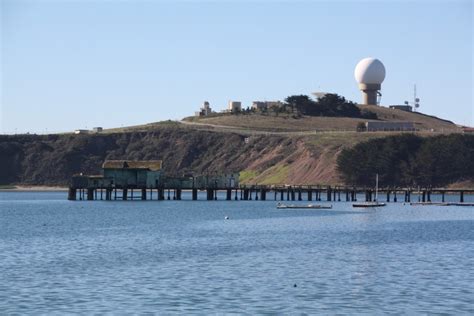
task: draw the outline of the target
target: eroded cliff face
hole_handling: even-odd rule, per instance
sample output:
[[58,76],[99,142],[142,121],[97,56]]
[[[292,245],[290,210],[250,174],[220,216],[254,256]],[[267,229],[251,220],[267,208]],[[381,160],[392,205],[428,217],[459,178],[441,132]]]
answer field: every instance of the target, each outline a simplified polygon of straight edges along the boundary
[[341,146],[330,146],[323,148],[319,148],[309,147],[302,139],[298,139],[291,143],[291,152],[285,151],[280,146],[270,151],[262,153],[253,160],[244,170],[243,180],[248,183],[253,184],[292,184],[296,185],[303,184],[334,184],[339,183],[339,179],[336,168],[336,158],[341,149]]
[[302,138],[270,135],[253,135],[245,142],[247,136],[231,133],[224,133],[175,128],[162,128],[153,131],[128,133],[85,135],[50,135],[40,136],[32,135],[0,136],[0,184],[66,185],[73,174],[82,172],[86,174],[100,174],[102,162],[107,159],[128,159],[137,160],[162,159],[165,173],[172,175],[181,175],[185,173],[219,173],[244,171],[242,181],[249,183],[285,184],[299,184],[336,183],[338,179],[336,172],[336,162],[337,148],[309,149]]

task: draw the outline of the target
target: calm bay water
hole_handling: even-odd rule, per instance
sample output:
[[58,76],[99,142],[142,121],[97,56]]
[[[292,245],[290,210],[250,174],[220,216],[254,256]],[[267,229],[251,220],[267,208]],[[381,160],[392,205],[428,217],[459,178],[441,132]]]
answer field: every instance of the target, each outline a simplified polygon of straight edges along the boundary
[[353,210],[349,203],[334,203],[334,210],[276,210],[274,201],[224,201],[68,202],[64,192],[36,193],[0,192],[0,314],[127,313],[155,312],[188,314],[231,313],[332,314],[429,313],[474,314],[474,207],[411,206],[395,202],[376,210]]

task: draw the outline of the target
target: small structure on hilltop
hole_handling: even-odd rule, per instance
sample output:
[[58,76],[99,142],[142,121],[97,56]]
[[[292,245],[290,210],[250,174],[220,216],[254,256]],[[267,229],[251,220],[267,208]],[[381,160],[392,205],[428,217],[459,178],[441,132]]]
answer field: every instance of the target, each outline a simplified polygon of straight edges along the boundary
[[74,134],[84,134],[99,133],[103,132],[103,128],[101,127],[93,127],[93,129],[92,130],[84,129],[78,129],[74,130]]
[[208,101],[204,101],[204,102],[199,111],[197,112],[195,112],[195,116],[207,116],[213,113],[212,108],[211,110],[210,103]]
[[228,106],[228,112],[235,113],[240,112],[242,109],[241,102],[239,101],[229,101]]
[[412,112],[413,111],[413,107],[409,105],[405,104],[406,105],[390,105],[389,108],[391,109],[395,109],[408,112]]
[[84,129],[78,129],[74,131],[74,134],[87,134],[91,131]]

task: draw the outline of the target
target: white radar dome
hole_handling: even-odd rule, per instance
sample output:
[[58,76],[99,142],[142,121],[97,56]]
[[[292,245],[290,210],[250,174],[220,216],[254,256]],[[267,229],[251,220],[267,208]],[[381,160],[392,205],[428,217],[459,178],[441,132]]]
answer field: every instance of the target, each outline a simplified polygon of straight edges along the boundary
[[375,58],[363,58],[357,65],[354,72],[355,78],[358,83],[363,84],[380,84],[384,81],[385,75],[385,68],[382,62]]

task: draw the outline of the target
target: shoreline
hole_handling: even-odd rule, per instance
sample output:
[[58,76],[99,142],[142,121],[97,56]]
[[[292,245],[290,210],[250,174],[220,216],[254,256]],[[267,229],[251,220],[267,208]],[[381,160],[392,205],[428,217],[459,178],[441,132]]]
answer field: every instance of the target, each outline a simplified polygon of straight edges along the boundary
[[0,192],[61,192],[68,191],[68,187],[56,186],[42,186],[44,185],[37,186],[33,185],[29,186],[23,185],[12,185],[11,188],[1,188],[0,186]]

